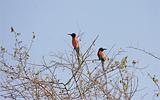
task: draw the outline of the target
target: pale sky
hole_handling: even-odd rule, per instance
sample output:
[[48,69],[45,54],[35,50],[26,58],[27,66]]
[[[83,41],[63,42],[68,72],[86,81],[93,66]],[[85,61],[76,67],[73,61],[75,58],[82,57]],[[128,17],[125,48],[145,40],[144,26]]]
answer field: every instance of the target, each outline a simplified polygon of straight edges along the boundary
[[[30,59],[34,59],[34,62],[40,62],[42,56],[48,56],[52,52],[57,53],[60,51],[64,52],[71,48],[65,43],[71,43],[71,38],[66,33],[73,32],[79,32],[80,30],[85,33],[82,39],[83,43],[87,43],[88,46],[96,36],[96,34],[100,36],[96,43],[97,48],[102,47],[111,48],[112,44],[116,44],[116,49],[121,47],[127,50],[130,58],[134,58],[138,59],[140,63],[139,67],[149,66],[148,67],[145,72],[140,77],[147,74],[147,72],[154,73],[159,75],[159,69],[160,61],[142,53],[132,50],[124,48],[128,46],[133,46],[141,48],[160,56],[160,46],[158,45],[160,42],[160,0],[0,0],[0,45],[3,45],[8,48],[12,47],[14,35],[9,32],[10,27],[13,26],[17,31],[22,33],[22,37],[26,42],[26,44],[31,40],[33,30],[36,34],[36,40],[31,50],[32,58]],[[147,89],[146,91],[150,91],[156,89],[153,85],[146,76],[143,81],[144,87],[149,86],[154,88]],[[150,92],[150,94],[146,96],[144,100],[153,100],[153,92]],[[145,95],[142,93],[140,92],[140,95]]]

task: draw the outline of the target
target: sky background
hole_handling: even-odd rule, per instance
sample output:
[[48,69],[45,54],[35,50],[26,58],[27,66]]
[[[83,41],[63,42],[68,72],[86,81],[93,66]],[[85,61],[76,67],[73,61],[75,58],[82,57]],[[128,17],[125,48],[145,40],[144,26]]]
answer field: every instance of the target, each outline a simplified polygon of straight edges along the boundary
[[[71,37],[68,36],[67,33],[76,32],[84,32],[82,40],[84,44],[89,45],[96,36],[99,35],[99,37],[96,43],[97,51],[99,47],[111,48],[113,44],[117,44],[115,48],[122,48],[126,50],[128,55],[130,59],[134,58],[139,60],[139,64],[138,67],[147,67],[143,73],[139,74],[139,76],[142,80],[140,81],[143,87],[151,86],[141,93],[141,90],[136,97],[142,96],[146,92],[150,93],[145,96],[144,100],[153,100],[153,91],[155,88],[152,83],[147,76],[148,71],[149,72],[160,76],[159,69],[160,61],[140,52],[134,50],[128,49],[125,47],[132,46],[141,48],[153,53],[154,54],[160,56],[160,45],[159,47],[160,39],[160,0],[0,0],[0,45],[9,48],[13,47],[13,43],[14,35],[8,31],[12,25],[17,31],[22,33],[22,38],[25,42],[27,46],[32,37],[32,32],[36,32],[36,39],[31,50],[31,58],[33,62],[41,62],[42,56],[49,56],[51,52],[55,53],[68,51],[72,49],[66,44],[71,42]],[[135,97],[134,100],[138,100]]]

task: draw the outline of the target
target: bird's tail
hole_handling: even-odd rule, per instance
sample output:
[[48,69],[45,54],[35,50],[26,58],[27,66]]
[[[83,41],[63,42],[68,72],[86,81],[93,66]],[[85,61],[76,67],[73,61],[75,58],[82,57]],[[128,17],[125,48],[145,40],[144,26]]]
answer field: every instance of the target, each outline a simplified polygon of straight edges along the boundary
[[80,65],[80,49],[78,48],[74,49],[76,50],[77,60],[78,58],[78,62]]
[[76,54],[79,56],[80,55],[80,51],[79,48],[74,49],[76,50]]
[[104,68],[104,61],[101,61],[102,65],[103,70]]

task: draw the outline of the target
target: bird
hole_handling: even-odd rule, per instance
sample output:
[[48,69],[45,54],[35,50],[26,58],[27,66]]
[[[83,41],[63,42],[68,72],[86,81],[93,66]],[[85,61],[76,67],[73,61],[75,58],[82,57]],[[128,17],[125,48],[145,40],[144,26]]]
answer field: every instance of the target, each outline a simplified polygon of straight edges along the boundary
[[76,52],[76,54],[78,62],[78,67],[75,73],[74,72],[72,76],[66,84],[70,83],[70,81],[74,78],[75,78],[76,75],[82,67],[80,66],[82,65],[80,57],[80,46],[78,41],[78,37],[77,37],[76,33],[71,33],[73,34],[67,34],[70,35],[72,38],[72,43],[73,47]]
[[67,34],[70,35],[72,38],[72,44],[74,49],[75,49],[78,56],[80,55],[80,49],[79,51],[80,48],[77,36],[75,33],[71,33],[73,34]]
[[104,48],[99,48],[97,55],[100,61],[101,60],[103,62],[107,60],[109,60],[109,58],[105,55],[104,50],[108,50]]

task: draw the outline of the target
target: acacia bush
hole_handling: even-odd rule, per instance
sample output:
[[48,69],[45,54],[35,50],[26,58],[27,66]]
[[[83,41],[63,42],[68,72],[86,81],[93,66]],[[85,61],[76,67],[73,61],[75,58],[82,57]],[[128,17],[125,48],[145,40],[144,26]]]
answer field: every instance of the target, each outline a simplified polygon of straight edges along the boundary
[[[136,75],[134,71],[137,70],[136,67],[137,61],[131,58],[132,62],[128,62],[129,56],[121,56],[125,55],[125,51],[121,49],[117,50],[112,54],[111,54],[113,50],[114,46],[109,50],[108,55],[110,52],[110,60],[105,62],[104,67],[102,65],[95,55],[96,55],[95,47],[98,36],[90,42],[90,46],[85,48],[85,51],[80,54],[79,58],[80,62],[78,60],[75,50],[72,49],[67,52],[60,54],[56,54],[52,55],[52,60],[46,61],[45,57],[42,58],[43,62],[39,64],[35,64],[30,61],[30,57],[35,55],[30,55],[30,51],[33,43],[36,37],[34,31],[31,42],[27,48],[24,44],[21,38],[21,34],[17,32],[11,27],[11,31],[15,36],[15,44],[13,49],[10,53],[4,46],[1,46],[0,53],[0,71],[1,75],[0,84],[0,92],[1,98],[8,99],[12,99],[39,100],[43,99],[54,100],[101,100],[105,99],[110,100],[131,100],[137,92],[139,84],[139,79]],[[151,77],[156,84],[156,80]],[[159,90],[159,85],[155,84],[158,86]]]

